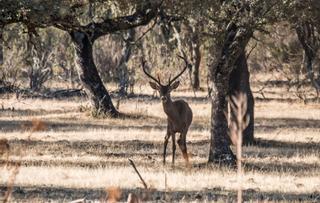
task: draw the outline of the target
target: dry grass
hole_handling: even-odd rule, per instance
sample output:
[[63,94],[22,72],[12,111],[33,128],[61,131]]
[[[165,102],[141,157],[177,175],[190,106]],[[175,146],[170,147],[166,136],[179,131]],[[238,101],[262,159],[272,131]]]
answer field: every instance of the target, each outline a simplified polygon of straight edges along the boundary
[[[163,167],[161,163],[162,145],[166,128],[166,117],[158,100],[141,97],[123,100],[120,105],[120,111],[139,116],[128,119],[94,119],[80,109],[88,104],[83,98],[75,98],[64,100],[48,100],[30,99],[18,100],[11,96],[1,97],[0,102],[5,109],[0,112],[0,140],[5,138],[10,146],[9,163],[22,163],[15,180],[13,192],[13,198],[17,200],[40,201],[52,200],[60,202],[84,198],[100,201],[104,196],[105,188],[120,187],[122,191],[121,201],[129,193],[141,190],[141,183],[128,162],[128,158],[133,158],[146,182],[156,190],[150,196],[151,200],[164,199],[169,202],[176,201],[234,201],[237,185],[236,170],[206,166],[209,146],[209,122],[211,107],[203,92],[196,92],[197,98],[193,98],[193,92],[178,92],[172,95],[177,98],[183,97],[189,101],[194,113],[194,120],[187,138],[191,162],[191,168],[186,168],[180,151],[178,151],[176,167],[167,166]],[[316,103],[305,105],[301,102],[288,102],[276,99],[269,101],[256,101],[256,137],[259,141],[258,145],[243,148],[243,154],[245,174],[243,178],[244,199],[288,201],[319,201],[320,195],[320,104]],[[3,186],[10,177],[10,173],[5,166],[0,168],[0,195],[6,190]],[[29,142],[28,138],[33,125],[32,121],[43,121],[37,132],[33,132]],[[285,90],[277,89],[275,99]],[[2,167],[6,159],[2,157],[0,161]],[[144,90],[143,94],[152,94]],[[165,185],[165,173],[168,178]],[[20,155],[23,148],[23,156]]]

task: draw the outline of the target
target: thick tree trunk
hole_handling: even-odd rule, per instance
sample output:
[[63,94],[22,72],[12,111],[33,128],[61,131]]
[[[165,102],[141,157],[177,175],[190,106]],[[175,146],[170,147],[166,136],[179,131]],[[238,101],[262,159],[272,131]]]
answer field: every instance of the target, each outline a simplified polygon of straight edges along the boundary
[[127,91],[129,83],[129,77],[128,64],[127,64],[130,58],[132,50],[132,46],[131,44],[133,41],[135,37],[135,31],[134,29],[130,29],[130,30],[126,32],[124,37],[125,41],[125,43],[121,53],[121,57],[117,68],[118,69],[119,87],[119,94],[120,96],[124,96],[127,95]]
[[209,162],[227,164],[234,164],[236,158],[233,153],[230,147],[230,140],[228,136],[228,126],[227,119],[224,113],[227,107],[227,103],[226,98],[228,91],[228,76],[224,76],[220,75],[219,77],[215,79],[212,86],[211,97],[212,108],[211,109],[211,143],[209,157]]
[[211,97],[212,101],[211,124],[211,142],[209,154],[209,158],[208,162],[220,163],[227,164],[235,164],[236,159],[230,147],[230,139],[228,136],[228,126],[227,119],[224,113],[227,107],[227,103],[226,98],[229,92],[229,84],[231,73],[235,67],[237,61],[240,56],[244,51],[247,44],[252,35],[252,30],[245,28],[238,28],[235,24],[231,23],[228,28],[221,52],[221,54],[218,60],[216,65],[211,67],[213,68],[210,70],[212,81],[212,92]]
[[230,76],[229,87],[229,95],[234,95],[237,93],[243,93],[247,95],[247,113],[245,114],[249,115],[249,119],[250,119],[249,123],[245,130],[243,132],[243,144],[245,145],[249,145],[254,143],[254,100],[252,92],[250,86],[250,74],[248,69],[247,60],[245,53],[244,51],[239,57],[236,62],[235,64],[235,68],[232,72]]
[[90,39],[88,34],[83,32],[75,31],[70,32],[73,44],[75,45],[76,57],[77,58],[76,63],[77,68],[80,79],[91,102],[94,111],[97,115],[102,114],[108,115],[109,116],[116,117],[120,114],[115,108],[112,102],[111,98],[102,81],[100,77],[94,62],[93,57],[92,47],[93,47],[94,40]]

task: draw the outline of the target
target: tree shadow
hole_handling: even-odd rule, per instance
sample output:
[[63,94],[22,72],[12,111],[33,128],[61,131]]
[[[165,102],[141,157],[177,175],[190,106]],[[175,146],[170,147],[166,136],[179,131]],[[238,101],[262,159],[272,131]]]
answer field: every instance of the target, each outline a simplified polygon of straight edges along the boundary
[[60,166],[67,167],[76,167],[90,169],[102,168],[110,166],[117,167],[121,167],[128,166],[127,158],[129,157],[136,160],[135,163],[142,166],[150,168],[155,167],[159,167],[159,171],[163,163],[152,158],[156,156],[160,157],[160,153],[148,153],[148,155],[140,153],[107,153],[109,158],[111,156],[120,157],[124,159],[119,161],[107,160],[88,161],[75,159],[74,161],[70,160],[59,159],[45,160],[8,160],[0,159],[0,166],[16,166],[16,165],[28,167],[62,167]]
[[320,129],[320,120],[316,119],[307,119],[287,118],[255,118],[255,132],[268,133],[275,133],[284,128],[301,129],[308,129],[306,128],[313,129]]
[[66,110],[67,109],[62,110],[54,109],[55,110],[40,109],[36,110],[32,109],[15,109],[14,107],[10,107],[10,108],[0,110],[0,116],[2,117],[11,116],[9,117],[22,116],[39,116],[43,115],[43,116],[51,114],[60,114],[74,112],[74,109],[70,109]]
[[[140,188],[133,189],[129,188],[121,188],[121,196],[119,201],[125,202],[129,193],[134,193],[142,197],[147,197],[146,201],[158,202],[167,201],[165,202],[194,201],[222,201],[231,202],[236,201],[237,198],[236,191],[232,190],[226,190],[222,188],[216,187],[215,188],[194,190],[189,191],[168,189],[165,191],[153,189],[148,190]],[[14,186],[12,192],[12,196],[15,201],[20,200],[27,200],[32,201],[36,200],[49,201],[70,201],[83,198],[87,201],[105,201],[108,195],[107,191],[103,189],[81,188],[75,188],[48,186]],[[302,193],[266,192],[254,188],[252,189],[243,190],[243,200],[246,201],[304,201],[315,202],[320,199],[320,194],[316,192],[310,193]],[[5,186],[0,186],[0,194],[3,195],[8,188]]]
[[[40,153],[39,155],[47,154],[56,155],[62,155],[67,156],[75,154],[82,154],[99,156],[106,157],[114,156],[115,157],[127,157],[132,155],[149,156],[158,155],[162,154],[163,141],[127,140],[120,141],[112,140],[108,141],[102,140],[85,140],[77,141],[61,140],[55,141],[33,140],[16,139],[12,139],[7,141],[10,146],[11,152],[19,153],[21,149],[32,151],[35,149]],[[209,141],[198,141],[188,142],[188,146],[194,148],[201,148],[205,144],[209,144]],[[171,152],[169,148],[167,152]]]
[[[141,120],[141,122],[137,124],[125,125],[109,123],[102,124],[84,123],[83,121],[79,121],[82,123],[67,122],[67,121],[61,122],[57,122],[42,120],[46,128],[44,129],[47,131],[63,132],[74,131],[78,131],[92,129],[115,130],[161,130],[165,131],[167,127],[167,121],[164,119],[150,116],[130,115],[129,116],[121,119],[129,119]],[[0,132],[12,132],[16,131],[21,132],[30,130],[32,126],[32,120],[4,120],[0,122]],[[193,123],[190,128],[192,130],[198,129],[199,130],[207,129],[206,126],[197,123]],[[146,124],[145,119],[150,120],[150,124]]]
[[311,142],[313,141],[307,142],[291,142],[287,141],[269,140],[260,138],[256,138],[255,141],[254,146],[256,146],[262,148],[279,148],[285,151],[291,149],[291,150],[308,151],[320,151],[320,143],[318,142]]
[[[122,166],[127,164],[127,158],[133,158],[141,161],[141,165],[145,165],[149,167],[161,166],[160,161],[159,161],[162,157],[163,141],[146,141],[136,140],[114,141],[93,140],[75,141],[60,140],[58,141],[26,140],[13,139],[8,141],[11,155],[17,155],[21,154],[21,149],[26,149],[22,152],[31,156],[42,156],[49,155],[55,157],[71,157],[75,154],[80,154],[83,156],[97,156],[102,158],[102,160],[94,161],[76,160],[76,162],[68,160],[51,160],[47,161],[27,160],[22,162],[22,164],[29,165],[58,165],[60,164],[68,166],[91,167],[99,166],[117,165]],[[244,163],[246,171],[252,171],[277,172],[281,171],[285,172],[304,173],[306,174],[312,171],[317,171],[319,167],[318,163],[311,164],[299,163],[274,162],[268,161],[267,163],[259,162],[257,163],[248,161]],[[187,143],[191,157],[191,168],[195,170],[208,167],[207,163],[196,163],[192,164],[192,157],[205,158],[207,157],[207,151],[203,149],[204,145],[210,145],[208,140],[191,141]],[[255,150],[248,152],[244,149],[244,156],[249,158],[262,156],[265,157],[272,156],[259,149],[257,153]],[[302,145],[302,147],[312,148],[311,151],[304,151],[306,155],[310,153],[314,154],[318,151],[320,154],[320,149],[307,146]],[[280,150],[284,150],[284,154],[277,153],[277,157],[289,157],[295,154],[288,154],[288,149],[282,149]],[[182,160],[182,156],[179,150],[176,152],[177,160]],[[171,156],[171,149],[168,149],[167,158]],[[292,153],[299,153],[299,150],[294,149]],[[118,159],[121,161],[111,161],[114,159]],[[276,146],[268,145],[268,149],[271,146],[276,148]],[[292,147],[292,145],[288,143],[288,147]],[[109,159],[103,160],[104,156]]]
[[306,119],[290,118],[282,117],[284,118],[279,117],[281,118],[255,118],[256,129],[257,128],[267,128],[267,129],[272,127],[275,128],[288,128],[288,127],[304,129],[302,128],[320,128],[320,119]]
[[319,170],[320,164],[312,163],[314,164],[300,163],[287,163],[283,162],[275,163],[270,162],[264,163],[256,163],[244,162],[244,170],[249,172],[252,171],[266,172],[266,173],[270,172],[274,172],[293,173],[299,173],[299,175],[304,175],[308,176],[311,172],[316,172]]
[[263,98],[256,96],[254,97],[255,101],[264,102],[271,102],[288,103],[290,104],[294,103],[298,103],[302,101],[307,104],[315,103],[319,103],[320,99],[316,97],[312,98],[308,98],[301,100],[303,99],[297,98]]
[[[173,101],[174,100],[178,100],[181,99],[192,102],[209,102],[210,100],[210,98],[202,96],[172,96]],[[135,99],[140,99],[144,101],[159,101],[160,103],[160,99],[159,97],[148,94],[135,94],[125,97],[125,99],[132,99],[130,100]],[[118,96],[114,95],[115,98]]]

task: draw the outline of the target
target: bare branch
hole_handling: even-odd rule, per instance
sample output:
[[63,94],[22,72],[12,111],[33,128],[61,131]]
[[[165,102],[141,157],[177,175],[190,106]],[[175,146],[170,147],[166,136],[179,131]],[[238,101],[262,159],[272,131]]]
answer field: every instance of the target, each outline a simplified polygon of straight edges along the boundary
[[146,183],[140,174],[135,165],[132,159],[128,159],[131,165],[134,169],[137,174],[138,174],[139,178],[141,181],[145,189],[148,189],[148,187]]

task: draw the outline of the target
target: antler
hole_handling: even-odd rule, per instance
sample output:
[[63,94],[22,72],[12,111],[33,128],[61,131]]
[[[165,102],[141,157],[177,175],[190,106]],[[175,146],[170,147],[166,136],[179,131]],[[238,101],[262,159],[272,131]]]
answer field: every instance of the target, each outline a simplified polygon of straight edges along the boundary
[[171,80],[170,78],[172,77],[169,77],[169,85],[182,75],[186,69],[187,69],[189,65],[186,55],[184,51],[181,51],[183,55],[184,56],[177,55],[180,59],[184,60],[185,64],[185,66],[183,70],[176,76]]
[[158,75],[158,80],[148,73],[145,68],[146,61],[142,58],[141,57],[141,62],[143,70],[146,75],[157,83],[157,84],[161,85],[160,81],[160,77]]

